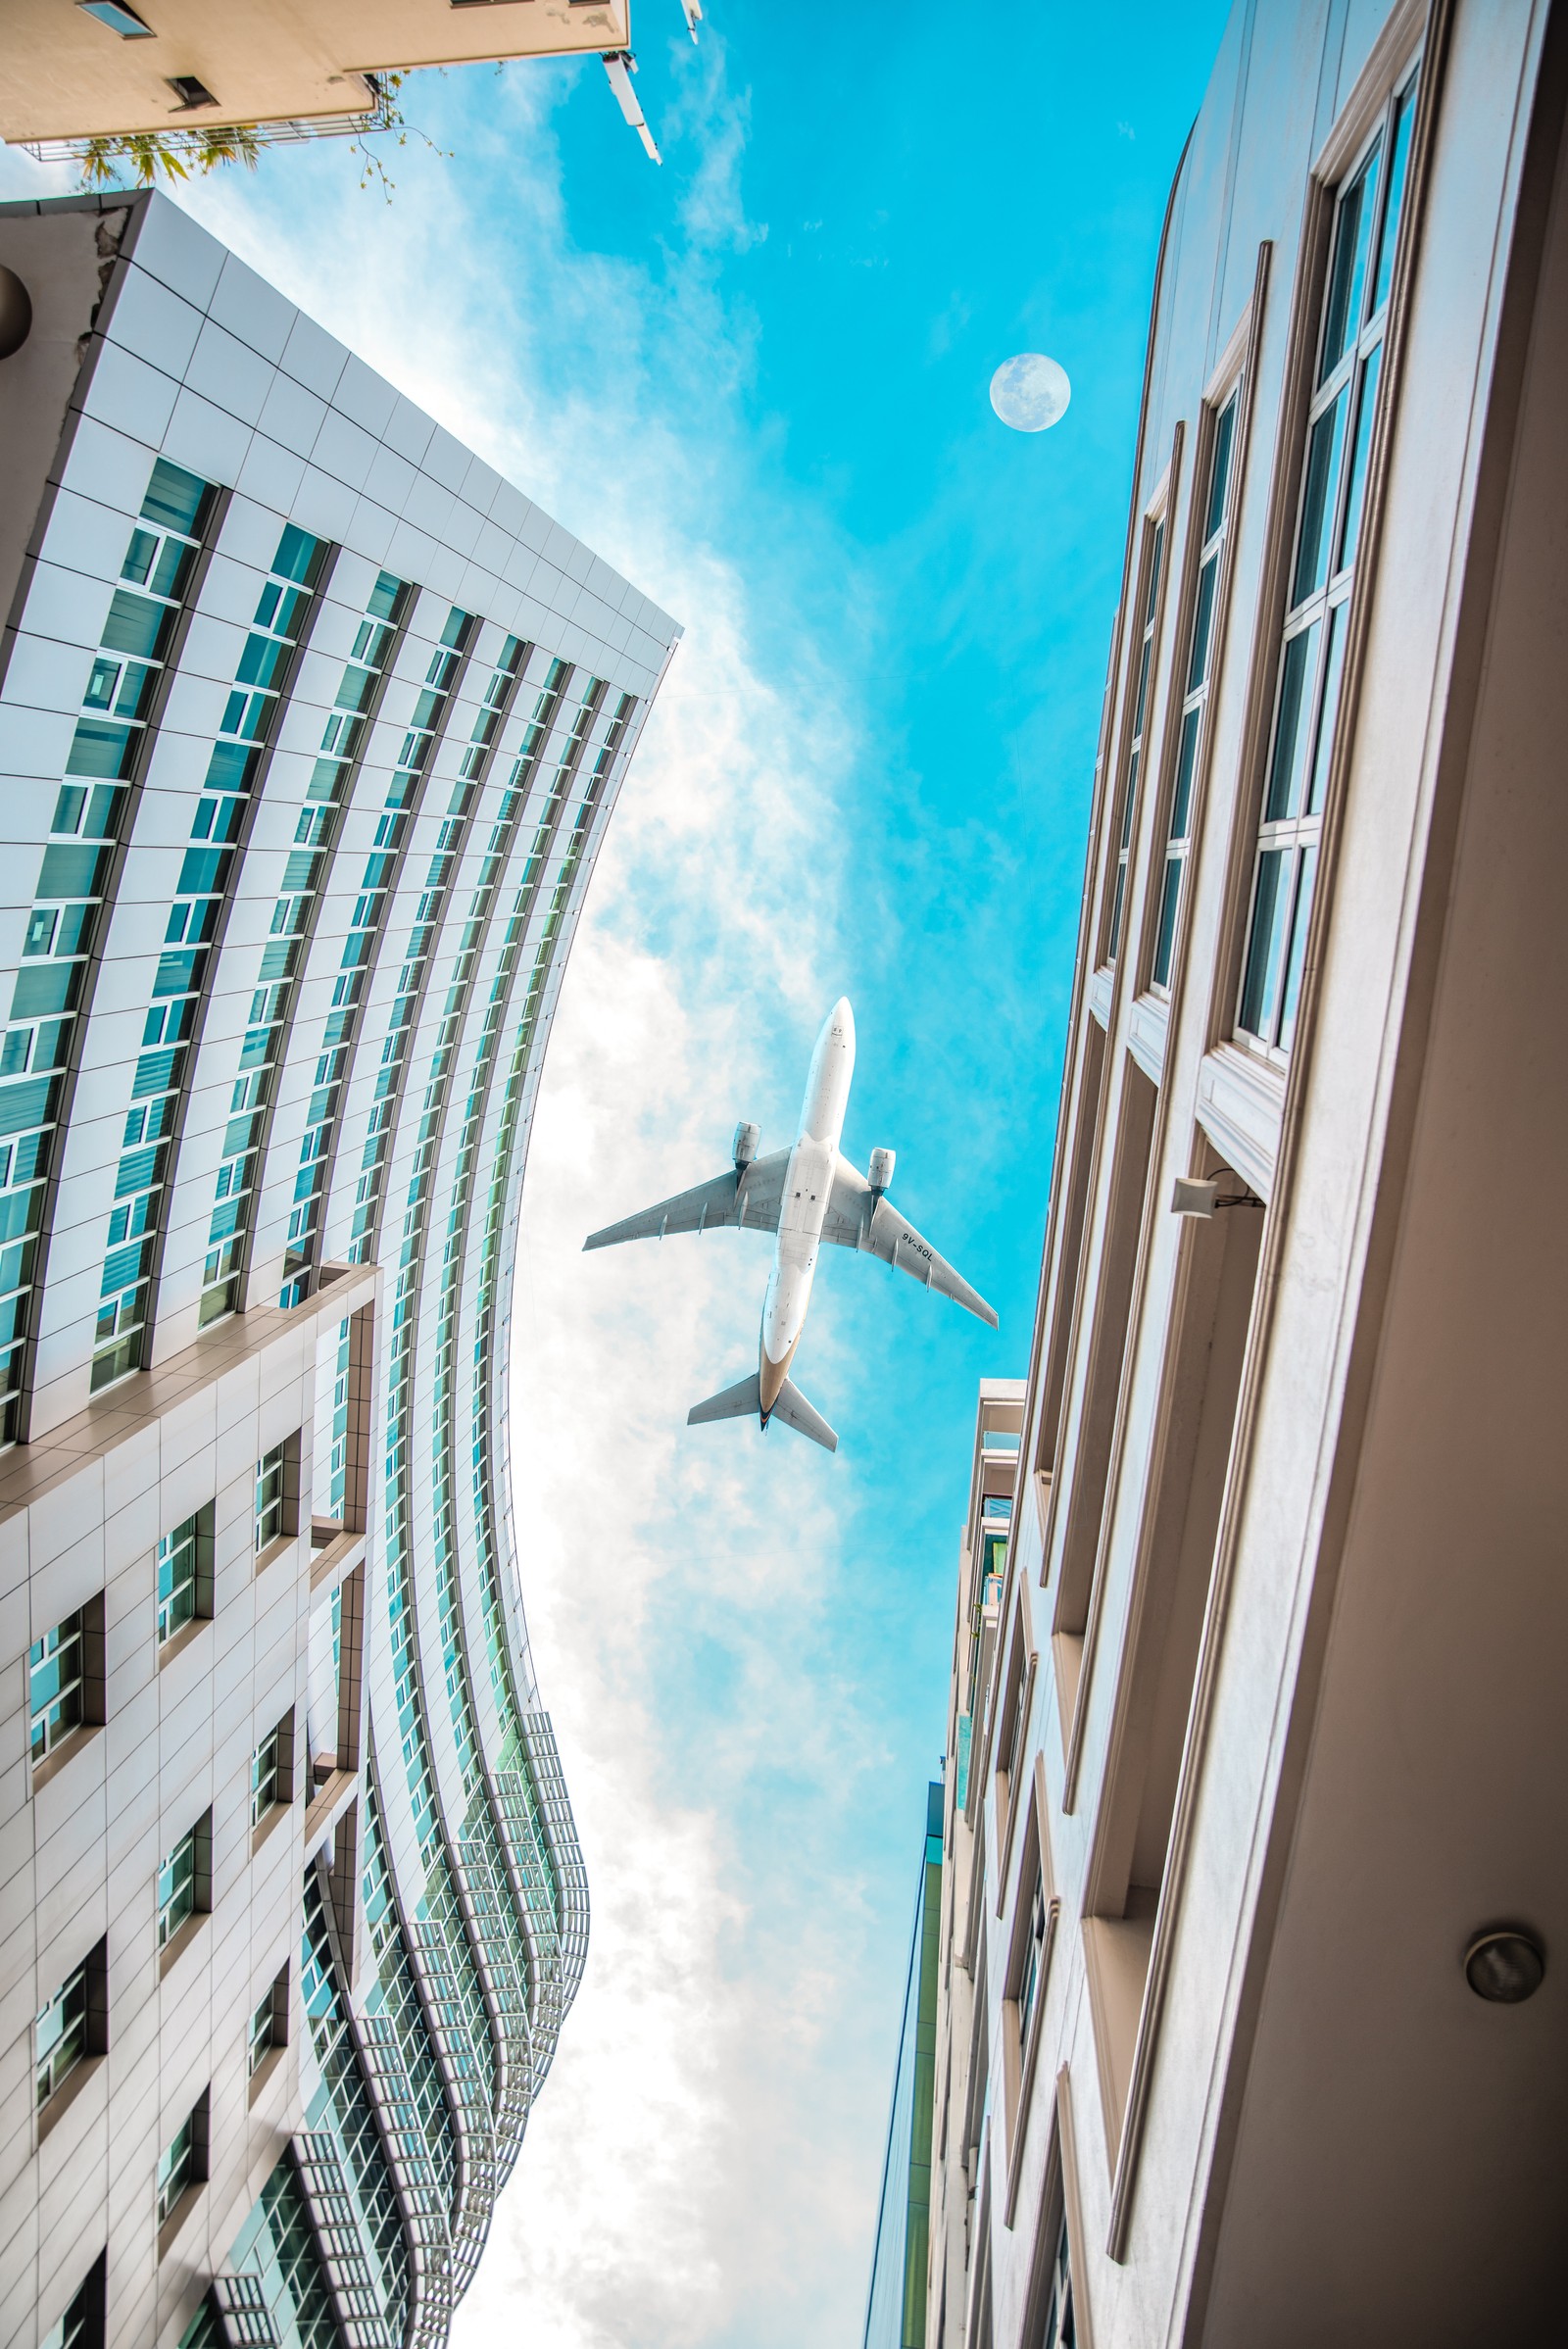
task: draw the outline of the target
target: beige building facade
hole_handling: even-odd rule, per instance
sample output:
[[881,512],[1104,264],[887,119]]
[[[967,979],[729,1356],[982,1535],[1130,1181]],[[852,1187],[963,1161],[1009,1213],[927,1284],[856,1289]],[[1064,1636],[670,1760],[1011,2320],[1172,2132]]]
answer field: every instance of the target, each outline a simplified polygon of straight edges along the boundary
[[259,125],[303,136],[375,122],[386,76],[425,67],[553,56],[620,56],[630,44],[629,0],[385,0],[384,6],[368,0],[247,0],[244,6],[188,0],[8,0],[4,15],[5,74],[0,89],[0,137],[13,144]]
[[1161,249],[1099,763],[1052,1198],[1009,1537],[996,1572],[972,1506],[955,1654],[933,2173],[929,2349],[1285,2349],[1560,2337],[1560,2151],[1568,2126],[1568,1756],[1565,1747],[1568,1291],[1562,1170],[1568,1159],[1565,724],[1568,720],[1568,209],[1566,12],[1521,0],[1239,0],[1172,190]]

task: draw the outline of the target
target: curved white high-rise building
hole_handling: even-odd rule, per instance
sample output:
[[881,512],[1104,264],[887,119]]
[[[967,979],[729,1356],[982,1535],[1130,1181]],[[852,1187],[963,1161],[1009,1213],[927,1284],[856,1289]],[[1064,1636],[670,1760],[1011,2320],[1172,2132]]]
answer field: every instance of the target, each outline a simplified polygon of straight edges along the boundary
[[0,2342],[434,2345],[471,2276],[583,1968],[587,1884],[520,1612],[507,1459],[508,1331],[518,1202],[540,1068],[569,947],[604,829],[678,632],[666,616],[162,197],[0,206],[0,258],[31,298],[31,330],[0,367],[11,425],[0,468]]

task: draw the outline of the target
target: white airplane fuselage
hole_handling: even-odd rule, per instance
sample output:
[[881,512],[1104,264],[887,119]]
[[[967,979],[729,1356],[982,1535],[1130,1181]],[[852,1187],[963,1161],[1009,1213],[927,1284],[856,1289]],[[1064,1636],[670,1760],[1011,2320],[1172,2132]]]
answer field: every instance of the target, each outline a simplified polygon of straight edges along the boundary
[[855,1065],[856,1036],[852,1005],[842,997],[829,1013],[816,1042],[808,1076],[798,1137],[789,1156],[772,1268],[762,1310],[759,1369],[760,1410],[764,1421],[781,1392],[805,1324],[812,1288]]

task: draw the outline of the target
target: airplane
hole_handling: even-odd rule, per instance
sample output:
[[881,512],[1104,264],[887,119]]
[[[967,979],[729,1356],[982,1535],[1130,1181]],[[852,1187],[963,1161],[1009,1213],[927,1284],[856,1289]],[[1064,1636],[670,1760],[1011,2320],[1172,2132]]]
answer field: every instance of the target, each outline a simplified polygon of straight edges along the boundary
[[908,1273],[995,1329],[999,1315],[894,1207],[887,1195],[896,1163],[893,1150],[874,1149],[864,1177],[840,1152],[839,1146],[855,1063],[856,1034],[852,1006],[841,997],[827,1016],[812,1052],[797,1138],[790,1148],[758,1157],[759,1127],[743,1120],[735,1129],[732,1169],[588,1237],[585,1251],[639,1239],[732,1226],[776,1234],[775,1252],[762,1311],[758,1372],[692,1407],[687,1425],[757,1415],[763,1432],[774,1418],[833,1452],[839,1438],[788,1376],[805,1322],[822,1242],[865,1251]]

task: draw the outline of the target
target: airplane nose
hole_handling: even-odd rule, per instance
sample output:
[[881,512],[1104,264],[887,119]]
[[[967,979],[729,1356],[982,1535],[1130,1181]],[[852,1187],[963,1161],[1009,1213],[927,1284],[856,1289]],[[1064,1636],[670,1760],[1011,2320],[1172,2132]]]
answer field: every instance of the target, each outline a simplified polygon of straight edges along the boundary
[[846,1043],[853,1044],[855,1037],[855,1025],[853,1009],[847,997],[841,997],[835,1004],[829,1016],[830,1025],[838,1030]]

